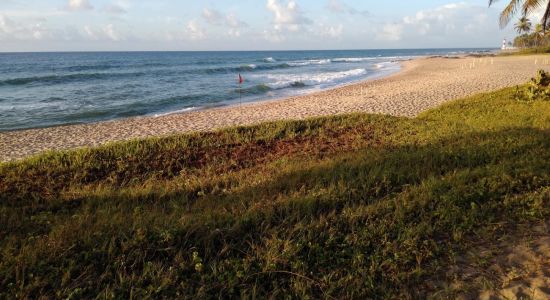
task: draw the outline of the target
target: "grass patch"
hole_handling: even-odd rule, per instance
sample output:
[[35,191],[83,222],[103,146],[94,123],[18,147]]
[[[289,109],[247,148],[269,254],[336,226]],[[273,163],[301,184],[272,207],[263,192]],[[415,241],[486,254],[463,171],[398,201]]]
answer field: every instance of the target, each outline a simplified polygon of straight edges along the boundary
[[40,296],[62,298],[138,298],[149,297],[252,298],[279,297],[314,298],[376,298],[425,297],[436,290],[429,279],[445,269],[450,257],[467,249],[469,238],[481,235],[490,240],[493,224],[530,222],[548,218],[550,211],[550,101],[523,103],[513,100],[514,87],[449,103],[413,119],[361,114],[263,124],[258,126],[233,128],[215,132],[131,141],[75,151],[53,152],[25,160],[0,165],[0,298],[36,298]]
[[530,48],[520,49],[516,51],[502,52],[497,55],[501,56],[508,56],[525,55],[546,54],[550,54],[550,49],[549,45],[544,47],[536,47]]

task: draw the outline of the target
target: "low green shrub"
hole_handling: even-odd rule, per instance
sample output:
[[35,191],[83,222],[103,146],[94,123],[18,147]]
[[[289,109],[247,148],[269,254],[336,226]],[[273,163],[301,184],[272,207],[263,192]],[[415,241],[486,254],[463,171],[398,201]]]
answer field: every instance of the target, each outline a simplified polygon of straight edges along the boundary
[[516,93],[515,98],[519,101],[528,101],[526,102],[541,100],[546,101],[550,100],[550,75],[546,71],[542,69],[538,71],[536,76],[532,78],[526,86],[522,88],[516,86]]

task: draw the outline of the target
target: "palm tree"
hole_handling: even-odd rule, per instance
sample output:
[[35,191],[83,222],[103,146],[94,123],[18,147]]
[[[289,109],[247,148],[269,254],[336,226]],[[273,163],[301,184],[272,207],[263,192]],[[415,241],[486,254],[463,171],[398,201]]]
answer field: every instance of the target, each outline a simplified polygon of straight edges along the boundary
[[522,47],[523,48],[527,47],[526,46],[526,41],[528,36],[527,33],[531,30],[532,24],[530,20],[527,17],[523,16],[518,21],[515,25],[514,28],[516,29],[517,33],[521,35]]
[[536,46],[538,47],[540,43],[544,38],[545,32],[544,32],[542,24],[537,24],[535,25],[534,34],[534,38]]
[[[505,27],[516,13],[519,8],[523,16],[526,16],[531,13],[535,10],[545,5],[545,10],[541,22],[543,31],[545,31],[550,24],[550,0],[510,0],[510,2],[503,11],[500,16],[500,26]],[[490,6],[499,0],[489,0],[489,6]]]
[[531,22],[527,17],[523,16],[524,17],[521,17],[515,25],[515,28],[519,35],[523,33],[526,34],[530,32],[532,27],[532,23]]

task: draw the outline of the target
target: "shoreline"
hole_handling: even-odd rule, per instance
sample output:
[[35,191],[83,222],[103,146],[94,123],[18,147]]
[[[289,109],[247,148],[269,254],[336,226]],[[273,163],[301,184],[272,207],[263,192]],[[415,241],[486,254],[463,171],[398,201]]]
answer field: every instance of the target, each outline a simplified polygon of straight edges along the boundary
[[[290,98],[306,96],[347,87],[350,86],[376,80],[387,78],[395,75],[403,71],[403,63],[405,62],[423,58],[428,58],[428,56],[420,56],[413,59],[410,59],[391,61],[399,64],[399,68],[400,69],[383,74],[379,74],[369,78],[369,77],[350,81],[326,88],[312,91],[306,91],[302,93],[297,93],[292,95],[270,98],[260,98],[253,100],[240,103],[235,100],[220,105],[209,107],[194,107],[181,109],[171,112],[138,116],[109,120],[88,123],[72,124],[74,125],[89,124],[113,121],[119,121],[132,118],[154,118],[172,115],[192,113],[194,112],[236,107],[244,107],[247,105],[259,104],[279,101],[283,101]],[[30,128],[28,129],[12,130],[15,131],[37,129],[39,128]],[[61,126],[69,126],[67,125],[58,125]],[[45,129],[49,127],[41,127]]]
[[[315,90],[311,90],[288,95],[269,98],[259,98],[252,100],[244,101],[240,103],[235,99],[223,102],[219,104],[184,108],[162,113],[149,113],[144,115],[140,115],[86,122],[80,122],[42,126],[26,128],[19,128],[0,131],[0,136],[4,133],[9,133],[27,131],[40,130],[52,128],[91,125],[102,123],[115,122],[121,122],[136,119],[160,118],[172,115],[182,115],[190,113],[206,111],[226,108],[243,107],[250,105],[281,101],[291,98],[314,95],[315,94],[347,87],[349,86],[386,78],[393,76],[399,73],[403,70],[403,63],[418,59],[431,57],[430,56],[417,56],[413,58],[392,61],[390,62],[398,64],[398,69],[389,71],[359,79],[351,80],[351,81],[338,84],[326,88],[322,88]],[[2,161],[0,156],[0,162]]]
[[[155,118],[173,115],[180,115],[196,112],[227,108],[246,107],[252,105],[283,101],[292,98],[308,96],[312,96],[316,94],[333,90],[337,90],[351,86],[365,83],[376,80],[384,79],[401,73],[404,69],[404,63],[406,62],[424,58],[428,58],[428,56],[424,56],[411,59],[394,61],[399,64],[399,69],[388,73],[389,74],[380,74],[369,78],[365,78],[339,84],[328,88],[312,91],[285,96],[272,98],[258,99],[250,101],[247,101],[240,103],[234,100],[230,103],[211,107],[203,107],[193,108],[188,111],[177,110],[173,112],[163,113],[155,115],[147,115],[130,117],[126,118],[102,121],[97,122],[85,123],[88,124],[115,121],[121,121],[133,118]],[[28,129],[21,129],[24,130],[31,130],[37,128],[30,128]],[[68,125],[59,125],[63,127]]]
[[183,115],[198,112],[223,109],[238,108],[281,101],[291,98],[309,96],[313,96],[314,94],[343,88],[376,80],[384,79],[398,74],[403,71],[403,67],[402,63],[423,58],[428,58],[428,56],[427,56],[399,61],[395,61],[399,64],[399,69],[388,74],[380,75],[369,78],[360,79],[344,83],[324,89],[285,96],[273,98],[259,99],[240,103],[233,101],[230,103],[212,106],[197,107],[193,107],[176,110],[171,112],[150,114],[97,121],[78,123],[72,123],[47,126],[0,131],[0,136],[5,133],[13,133],[17,132],[41,130],[53,128],[79,126],[94,125],[102,123],[117,122],[122,122],[129,121],[133,119],[153,119],[176,115]]
[[525,57],[486,57],[482,58],[462,57],[458,58],[424,57],[399,62],[401,66],[400,70],[382,78],[364,80],[306,94],[276,99],[271,99],[158,116],[143,116],[90,123],[0,132],[0,161],[16,160],[34,155],[47,150],[60,150],[101,145],[109,142],[170,135],[180,133],[210,131],[233,126],[251,125],[270,121],[299,119],[359,112],[385,114],[407,117],[413,117],[424,111],[448,101],[485,91],[489,91],[526,82],[537,70],[543,67],[548,70],[550,66],[533,63],[539,56]]

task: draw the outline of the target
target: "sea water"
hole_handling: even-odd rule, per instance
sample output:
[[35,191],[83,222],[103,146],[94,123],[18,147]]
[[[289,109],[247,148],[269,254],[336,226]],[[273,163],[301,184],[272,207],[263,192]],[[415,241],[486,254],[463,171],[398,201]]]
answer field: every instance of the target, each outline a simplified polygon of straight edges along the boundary
[[[280,98],[322,90],[357,81],[387,76],[399,70],[401,61],[428,55],[449,55],[491,51],[495,49],[413,49],[407,50],[295,51],[227,52],[107,52],[85,53],[0,53],[0,131],[4,131],[102,121],[135,116],[156,116],[248,102]],[[238,84],[238,74],[244,78],[244,83]]]

